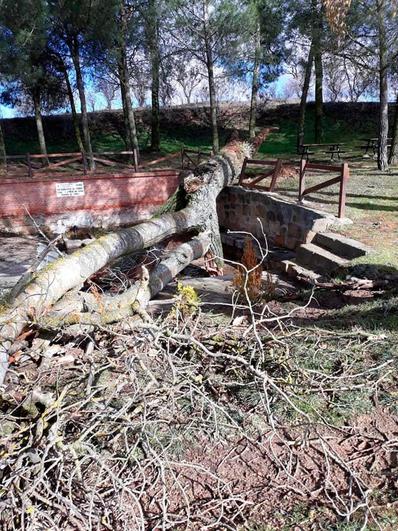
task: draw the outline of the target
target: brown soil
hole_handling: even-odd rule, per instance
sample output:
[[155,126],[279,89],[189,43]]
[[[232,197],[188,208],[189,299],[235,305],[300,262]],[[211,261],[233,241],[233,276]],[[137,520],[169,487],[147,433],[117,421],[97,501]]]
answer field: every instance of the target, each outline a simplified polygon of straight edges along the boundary
[[[398,419],[380,408],[371,414],[359,417],[353,425],[337,429],[320,428],[306,433],[301,430],[270,431],[256,441],[247,439],[215,441],[202,439],[197,441],[192,446],[173,467],[175,477],[169,476],[167,487],[171,513],[184,514],[192,503],[196,510],[200,507],[208,507],[207,519],[205,510],[193,530],[212,523],[219,512],[221,502],[225,503],[225,514],[218,528],[223,529],[222,522],[232,517],[236,526],[248,520],[253,525],[267,522],[271,529],[286,529],[286,517],[299,505],[304,506],[309,513],[313,507],[322,505],[330,516],[337,509],[345,513],[349,503],[363,499],[365,486],[376,492],[387,489],[392,504],[398,493],[397,475],[398,471],[397,451]],[[154,488],[148,495],[148,514],[157,514],[160,492]],[[369,507],[373,506],[375,501],[369,501]],[[183,488],[186,497],[180,496]],[[367,495],[372,498],[370,490]]]

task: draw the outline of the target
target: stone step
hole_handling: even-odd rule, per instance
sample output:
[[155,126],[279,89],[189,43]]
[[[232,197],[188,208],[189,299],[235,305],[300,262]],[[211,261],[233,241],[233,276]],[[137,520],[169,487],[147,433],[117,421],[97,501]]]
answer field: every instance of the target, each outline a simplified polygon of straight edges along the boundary
[[[279,247],[270,246],[267,250],[264,246],[260,250],[254,238],[252,241],[254,250],[257,257],[260,261],[265,254],[267,257],[266,262],[274,262],[287,259],[291,259],[295,256],[295,252],[291,250]],[[221,233],[221,238],[223,245],[228,247],[231,249],[239,249],[239,254],[239,259],[242,251],[243,251],[246,239],[246,236],[238,235],[233,234]]]
[[320,274],[315,272],[300,265],[293,260],[285,260],[281,261],[281,267],[283,267],[282,271],[290,277],[295,278],[299,278],[306,281],[310,284],[314,284],[318,280],[322,278]]
[[311,243],[303,244],[298,247],[296,261],[297,263],[318,273],[325,274],[331,273],[341,267],[343,267],[348,264],[348,261],[338,256],[323,248]]
[[337,233],[327,232],[322,233],[318,233],[313,237],[312,243],[327,250],[340,257],[348,259],[353,259],[367,254],[372,250],[368,247],[360,242]]

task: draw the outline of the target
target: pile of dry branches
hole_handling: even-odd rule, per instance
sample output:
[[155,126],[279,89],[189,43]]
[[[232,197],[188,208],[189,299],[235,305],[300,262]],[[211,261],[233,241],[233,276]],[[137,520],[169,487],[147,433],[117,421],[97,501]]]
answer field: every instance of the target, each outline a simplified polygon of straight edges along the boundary
[[336,521],[357,522],[359,527],[378,522],[379,508],[393,502],[396,486],[394,476],[384,471],[392,467],[398,446],[398,423],[380,407],[375,416],[365,414],[351,426],[344,417],[350,400],[372,400],[393,384],[393,359],[369,359],[368,353],[383,340],[378,336],[305,330],[291,323],[295,310],[281,317],[272,314],[267,306],[253,306],[249,298],[228,310],[233,315],[227,318],[207,311],[203,304],[190,309],[181,296],[167,315],[141,324],[131,318],[117,324],[72,331],[68,328],[48,333],[33,327],[13,345],[13,367],[1,405],[0,525],[3,530],[170,529],[252,529],[257,524],[266,522],[274,529],[286,524],[298,505],[305,507],[304,517],[310,527],[314,507],[323,507],[319,517],[327,526]]

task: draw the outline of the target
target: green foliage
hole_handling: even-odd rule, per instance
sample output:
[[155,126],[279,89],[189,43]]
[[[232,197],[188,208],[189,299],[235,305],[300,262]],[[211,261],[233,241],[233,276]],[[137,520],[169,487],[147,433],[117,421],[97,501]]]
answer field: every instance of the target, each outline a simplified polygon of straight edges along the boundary
[[184,315],[190,315],[196,313],[198,309],[201,302],[200,298],[192,286],[182,284],[178,281],[177,286],[178,299],[176,305],[176,309]]

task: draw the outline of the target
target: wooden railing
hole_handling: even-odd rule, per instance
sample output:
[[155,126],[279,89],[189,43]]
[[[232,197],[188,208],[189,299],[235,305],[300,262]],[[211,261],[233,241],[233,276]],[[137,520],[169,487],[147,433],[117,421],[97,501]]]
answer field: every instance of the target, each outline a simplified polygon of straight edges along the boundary
[[[349,167],[347,162],[337,166],[310,163],[305,160],[302,160],[300,165],[299,188],[299,200],[302,200],[305,196],[336,184],[340,184],[339,191],[339,196],[338,217],[343,218],[345,214],[346,194],[346,187],[350,174]],[[307,172],[326,173],[334,173],[338,172],[338,176],[318,184],[312,186],[308,188],[305,187],[305,178]]]
[[[253,159],[245,158],[243,164],[239,180],[239,185],[250,188],[273,192],[276,186],[277,180],[281,173],[283,166],[282,160],[278,159],[277,160]],[[272,169],[266,172],[258,173],[248,173],[248,169],[253,166],[257,168],[260,167],[267,167],[272,166]],[[258,185],[258,183],[271,176],[271,181],[269,186]]]
[[[3,163],[3,170],[2,175],[6,177],[8,173],[12,175],[19,172],[15,170],[26,168],[29,177],[40,176],[46,175],[50,172],[68,170],[67,166],[73,164],[72,170],[75,172],[81,171],[86,175],[89,171],[88,156],[83,152],[66,152],[62,153],[40,154],[13,155],[5,157],[5,169]],[[136,150],[115,152],[111,151],[93,153],[93,161],[101,164],[107,167],[122,167],[138,169],[138,154]],[[13,162],[17,164],[17,168],[13,167],[13,172],[9,172],[9,165]],[[126,159],[128,157],[127,161],[120,161],[120,158]]]

